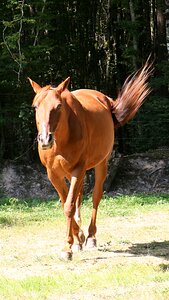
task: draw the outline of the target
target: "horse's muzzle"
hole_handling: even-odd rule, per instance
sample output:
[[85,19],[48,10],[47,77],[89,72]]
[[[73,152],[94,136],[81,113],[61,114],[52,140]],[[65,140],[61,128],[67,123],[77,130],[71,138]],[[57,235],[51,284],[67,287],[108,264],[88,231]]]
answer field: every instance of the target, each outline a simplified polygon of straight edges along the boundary
[[39,145],[43,150],[50,149],[52,146],[54,142],[54,137],[53,133],[49,133],[45,135],[39,134],[38,133],[37,140]]

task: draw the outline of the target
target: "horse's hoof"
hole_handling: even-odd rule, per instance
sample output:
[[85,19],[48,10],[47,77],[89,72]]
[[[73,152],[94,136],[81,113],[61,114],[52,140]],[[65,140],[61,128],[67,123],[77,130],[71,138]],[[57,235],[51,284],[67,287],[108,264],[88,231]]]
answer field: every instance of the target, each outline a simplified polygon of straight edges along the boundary
[[86,247],[90,249],[97,247],[97,243],[96,238],[89,237],[88,239],[87,237],[86,243]]
[[61,260],[67,261],[71,261],[72,259],[73,254],[72,251],[62,251],[60,255]]
[[80,244],[73,244],[72,247],[73,254],[75,252],[80,252],[82,249],[82,245]]

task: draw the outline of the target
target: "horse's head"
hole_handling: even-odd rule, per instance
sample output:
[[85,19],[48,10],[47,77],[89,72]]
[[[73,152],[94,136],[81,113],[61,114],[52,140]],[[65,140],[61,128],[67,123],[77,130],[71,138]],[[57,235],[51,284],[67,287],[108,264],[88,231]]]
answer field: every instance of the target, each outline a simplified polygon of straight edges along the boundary
[[61,93],[67,88],[70,81],[70,80],[69,76],[67,79],[60,84],[55,88],[54,88],[49,85],[44,87],[40,87],[37,83],[28,78],[34,91],[36,94],[33,101],[32,105],[35,109],[36,115],[36,122],[38,133],[38,137],[37,137],[39,145],[42,149],[47,149],[51,148],[54,142],[54,133],[57,127],[60,118],[62,103]]

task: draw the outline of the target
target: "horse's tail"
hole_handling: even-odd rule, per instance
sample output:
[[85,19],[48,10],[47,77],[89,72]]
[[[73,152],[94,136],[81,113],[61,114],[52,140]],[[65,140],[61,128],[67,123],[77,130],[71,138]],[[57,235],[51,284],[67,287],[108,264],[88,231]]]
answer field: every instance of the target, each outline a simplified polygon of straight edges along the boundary
[[148,85],[147,81],[150,76],[152,73],[153,69],[152,64],[154,63],[150,63],[148,59],[144,66],[138,71],[133,75],[129,76],[124,83],[124,84],[115,101],[111,100],[110,102],[112,110],[112,115],[114,120],[115,126],[116,127],[122,126],[133,118],[140,107],[143,103],[145,99],[149,94],[151,90],[148,86]]

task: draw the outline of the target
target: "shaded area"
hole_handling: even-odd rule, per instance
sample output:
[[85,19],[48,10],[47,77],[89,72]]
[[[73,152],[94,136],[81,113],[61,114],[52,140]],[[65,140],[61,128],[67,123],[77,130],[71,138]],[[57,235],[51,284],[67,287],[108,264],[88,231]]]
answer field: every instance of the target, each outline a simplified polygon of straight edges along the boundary
[[134,244],[128,248],[126,252],[129,252],[130,254],[137,255],[149,255],[157,257],[164,257],[169,260],[169,241],[164,241],[160,242],[152,241],[154,242],[146,243],[138,243]]
[[126,194],[141,193],[169,193],[169,149],[158,149],[151,152],[137,154],[129,156],[126,156],[122,158],[118,167],[116,175],[111,185],[111,191],[114,195],[114,193]]
[[[113,152],[110,158],[107,178],[104,187],[104,189],[109,196],[119,195],[130,195],[142,193],[169,193],[169,149],[158,150],[141,154],[137,154],[125,157],[121,156],[116,157],[116,154]],[[45,168],[40,163],[18,164],[15,162],[7,162],[1,166],[0,175],[0,195],[21,198],[45,198],[52,199],[57,197],[57,193],[48,179]],[[94,174],[93,170],[87,171],[84,187],[84,193],[86,194],[91,193],[94,183]]]
[[[167,260],[169,260],[169,241],[164,241],[160,242],[152,241],[153,242],[145,243],[139,243],[133,244],[126,249],[124,250],[113,250],[113,246],[111,243],[111,242],[106,245],[99,247],[99,249],[98,250],[102,252],[110,252],[118,254],[129,254],[133,256],[149,256],[162,257],[166,259]],[[169,268],[169,265],[166,267]]]

